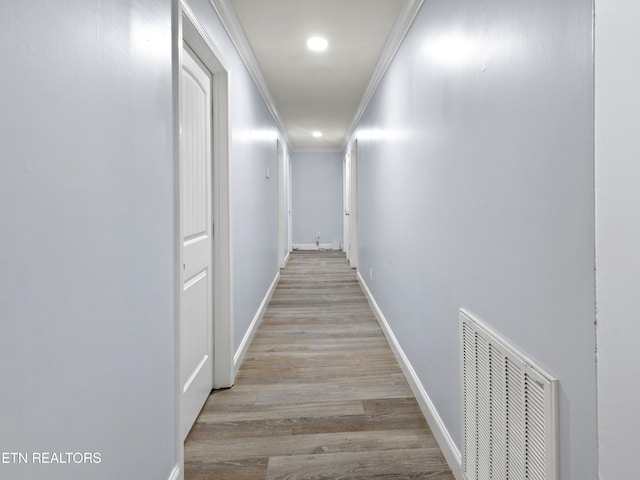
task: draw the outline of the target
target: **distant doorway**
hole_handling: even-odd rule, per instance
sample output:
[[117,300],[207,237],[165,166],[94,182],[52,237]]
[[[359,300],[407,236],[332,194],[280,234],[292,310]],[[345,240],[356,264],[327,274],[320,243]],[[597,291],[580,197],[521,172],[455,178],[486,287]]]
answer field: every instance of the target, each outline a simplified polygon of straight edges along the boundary
[[290,230],[290,217],[291,213],[290,202],[290,164],[283,145],[278,139],[277,144],[278,189],[278,200],[279,198],[278,215],[279,222],[278,229],[278,260],[280,269],[284,267],[291,251]]
[[358,214],[357,201],[357,140],[355,140],[351,149],[345,156],[343,174],[343,204],[344,208],[343,225],[343,249],[352,268],[357,268],[358,262],[358,239],[357,218]]

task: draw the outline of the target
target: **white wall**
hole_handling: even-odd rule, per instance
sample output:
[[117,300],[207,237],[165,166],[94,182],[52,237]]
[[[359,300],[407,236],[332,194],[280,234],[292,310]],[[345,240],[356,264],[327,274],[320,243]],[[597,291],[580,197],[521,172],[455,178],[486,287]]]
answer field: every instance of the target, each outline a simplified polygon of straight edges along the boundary
[[595,345],[593,110],[592,24],[591,3],[580,0],[525,2],[503,0],[472,2],[437,0],[426,2],[358,126],[359,268],[454,442],[461,449],[461,416],[458,308],[467,309],[560,379],[560,437],[561,477],[565,480],[595,480],[597,473]]
[[293,152],[292,157],[292,205],[293,227],[293,245],[315,245],[317,240],[317,233],[320,232],[320,244],[328,245],[335,242],[340,243],[342,239],[342,179],[343,171],[342,155],[334,152]]
[[[56,480],[167,479],[177,460],[174,344],[175,308],[174,161],[172,97],[172,45],[171,0],[122,0],[107,2],[68,1],[62,2],[2,2],[0,17],[0,84],[2,88],[0,142],[0,350],[0,452],[25,452],[30,464],[0,464],[0,478],[16,480]],[[31,455],[35,452],[101,452],[99,465],[54,464],[33,465]]]
[[[0,16],[0,84],[3,88],[0,137],[0,252],[0,375],[3,393],[0,397],[0,452],[28,453],[30,464],[0,464],[0,479],[167,479],[178,459],[175,360],[176,292],[175,178],[172,55],[172,2],[168,0],[119,0],[111,2],[70,1],[66,2],[4,2]],[[239,344],[277,272],[277,131],[269,111],[207,0],[192,1],[192,8],[231,66],[232,144],[231,168],[235,347]],[[32,465],[32,452],[99,452],[102,460],[98,465]],[[266,179],[266,167],[274,173]]]
[[638,115],[640,108],[640,63],[637,56],[637,19],[640,15],[640,4],[632,0],[597,0],[596,5],[596,44],[595,57],[596,127],[597,257],[598,353],[597,357],[598,375],[599,479],[612,480],[637,477],[637,468],[634,461],[638,445],[640,390],[638,379],[640,363],[636,342],[640,335],[640,323],[636,312],[640,287],[640,188],[640,138],[637,133]]
[[[194,0],[188,1],[202,25],[221,51],[230,66],[232,138],[231,155],[231,186],[233,253],[234,313],[234,345],[237,350],[279,269],[278,258],[278,183],[277,144],[278,132],[273,119],[246,68],[218,18],[209,0]],[[270,169],[271,177],[266,179],[266,169]],[[287,147],[283,140],[286,155]]]

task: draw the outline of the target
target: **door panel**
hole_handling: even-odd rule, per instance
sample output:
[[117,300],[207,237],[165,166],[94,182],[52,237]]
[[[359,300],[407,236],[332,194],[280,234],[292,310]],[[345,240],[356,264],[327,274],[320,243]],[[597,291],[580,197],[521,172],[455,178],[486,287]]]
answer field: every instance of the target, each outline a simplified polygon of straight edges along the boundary
[[182,439],[186,437],[209,394],[213,385],[213,360],[212,271],[211,158],[211,110],[211,75],[190,50],[184,47],[180,92],[180,187],[182,255],[183,262],[180,325],[180,379],[182,388],[181,411],[181,425]]

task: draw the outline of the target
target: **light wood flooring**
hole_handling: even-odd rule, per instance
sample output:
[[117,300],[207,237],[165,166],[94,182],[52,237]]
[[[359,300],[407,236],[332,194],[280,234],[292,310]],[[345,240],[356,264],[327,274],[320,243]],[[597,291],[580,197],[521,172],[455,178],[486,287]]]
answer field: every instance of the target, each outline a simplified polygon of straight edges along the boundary
[[454,479],[356,279],[355,270],[350,269],[342,252],[293,252],[244,361],[233,388],[214,392],[209,398],[185,443],[185,480],[301,480],[305,479],[382,480]]

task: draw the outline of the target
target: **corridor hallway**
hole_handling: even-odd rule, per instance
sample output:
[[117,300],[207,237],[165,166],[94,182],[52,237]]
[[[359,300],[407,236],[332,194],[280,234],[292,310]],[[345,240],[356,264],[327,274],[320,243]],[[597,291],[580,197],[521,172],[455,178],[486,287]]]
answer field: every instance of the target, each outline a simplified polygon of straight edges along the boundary
[[185,480],[372,479],[450,480],[454,479],[357,281],[342,252],[320,251],[292,253],[232,388],[214,393],[210,396],[185,443]]

